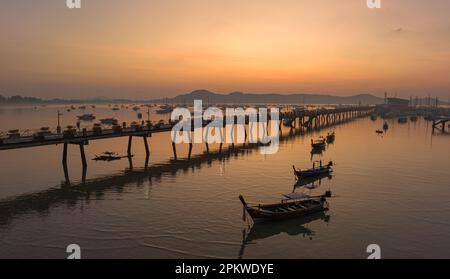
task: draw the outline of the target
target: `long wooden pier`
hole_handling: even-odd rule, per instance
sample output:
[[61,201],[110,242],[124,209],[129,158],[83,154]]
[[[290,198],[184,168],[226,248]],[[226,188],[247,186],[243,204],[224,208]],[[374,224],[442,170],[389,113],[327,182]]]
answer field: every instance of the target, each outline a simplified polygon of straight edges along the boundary
[[[143,142],[146,150],[146,167],[150,154],[150,149],[148,139],[154,133],[168,132],[172,130],[174,123],[160,126],[144,125],[135,125],[128,127],[125,125],[119,129],[97,129],[76,131],[55,133],[45,136],[35,136],[19,137],[12,139],[0,139],[0,151],[63,144],[62,162],[66,177],[68,179],[67,162],[68,145],[75,145],[79,146],[81,159],[83,166],[84,175],[87,167],[87,161],[85,153],[85,147],[90,141],[123,137],[129,137],[127,152],[128,157],[131,158],[133,138],[138,137],[143,138]],[[281,130],[281,124],[300,130],[309,131],[342,123],[357,118],[366,116],[373,112],[374,107],[368,106],[352,106],[329,109],[307,110],[297,110],[289,112],[280,113],[280,122],[279,127]],[[173,157],[177,160],[176,144],[172,142],[173,152]],[[191,157],[192,143],[190,143],[189,154],[189,158]],[[209,152],[209,145],[205,142],[207,151]],[[226,119],[224,119],[224,128],[226,125]],[[247,116],[246,122],[249,122]],[[204,126],[209,123],[203,123]],[[268,118],[270,122],[270,114]]]

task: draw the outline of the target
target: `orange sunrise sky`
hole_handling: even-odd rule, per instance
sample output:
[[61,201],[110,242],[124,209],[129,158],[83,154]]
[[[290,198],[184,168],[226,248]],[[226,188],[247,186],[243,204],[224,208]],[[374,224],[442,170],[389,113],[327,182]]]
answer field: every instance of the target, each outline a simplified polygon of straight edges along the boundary
[[382,9],[368,9],[365,0],[183,0],[81,0],[82,9],[68,9],[64,0],[0,0],[0,59],[0,95],[16,94],[49,98],[86,98],[94,96],[145,99],[168,97],[202,88],[221,93],[236,91],[255,93],[324,93],[336,95],[348,95],[368,93],[380,96],[386,91],[401,97],[433,95],[447,100],[450,90],[450,0],[382,0]]

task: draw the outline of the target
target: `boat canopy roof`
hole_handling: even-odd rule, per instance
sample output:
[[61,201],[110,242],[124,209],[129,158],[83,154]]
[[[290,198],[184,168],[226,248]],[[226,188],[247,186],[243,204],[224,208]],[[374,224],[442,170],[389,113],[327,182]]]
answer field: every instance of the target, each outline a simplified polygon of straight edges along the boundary
[[288,199],[300,199],[309,198],[309,196],[305,194],[301,193],[292,193],[288,194],[284,194],[283,196],[287,198]]

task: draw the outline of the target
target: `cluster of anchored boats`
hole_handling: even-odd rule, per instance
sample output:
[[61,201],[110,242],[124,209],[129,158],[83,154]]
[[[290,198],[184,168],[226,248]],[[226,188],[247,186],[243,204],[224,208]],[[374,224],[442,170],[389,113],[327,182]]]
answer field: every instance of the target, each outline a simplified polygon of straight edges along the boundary
[[[306,215],[327,210],[328,208],[327,198],[331,197],[331,191],[326,191],[324,194],[316,196],[311,196],[300,193],[294,193],[283,195],[283,199],[279,203],[262,205],[249,205],[241,194],[239,198],[244,208],[243,217],[245,221],[247,213],[254,221],[267,220],[277,220]],[[333,162],[331,161],[325,165],[321,161],[317,162],[313,162],[313,168],[301,170],[293,166],[295,176],[299,185],[304,185],[310,182],[330,175],[333,170]],[[313,150],[319,148],[324,151],[326,144],[334,142],[335,138],[335,132],[330,132],[326,137],[322,137],[317,140],[311,142]]]

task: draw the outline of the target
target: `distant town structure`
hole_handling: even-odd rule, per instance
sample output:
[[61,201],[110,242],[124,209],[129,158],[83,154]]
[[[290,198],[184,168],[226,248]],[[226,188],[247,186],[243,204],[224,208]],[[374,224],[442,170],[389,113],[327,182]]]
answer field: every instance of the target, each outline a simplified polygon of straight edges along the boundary
[[410,105],[410,101],[405,99],[395,98],[387,98],[387,108],[391,110],[408,110]]
[[405,112],[409,110],[410,110],[410,100],[398,98],[388,98],[385,94],[385,100],[384,104],[377,105],[376,108],[376,112],[382,115],[384,115],[390,113],[398,113]]

